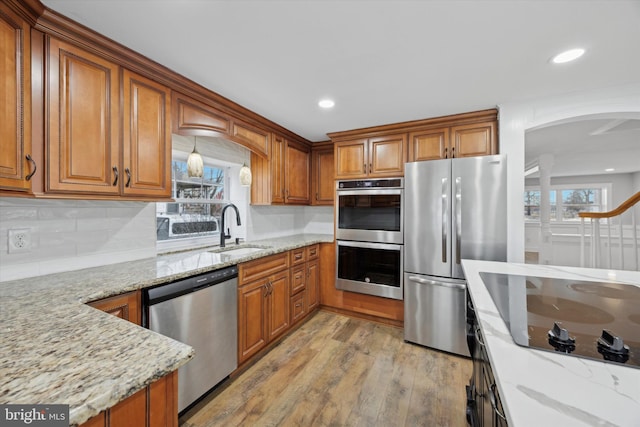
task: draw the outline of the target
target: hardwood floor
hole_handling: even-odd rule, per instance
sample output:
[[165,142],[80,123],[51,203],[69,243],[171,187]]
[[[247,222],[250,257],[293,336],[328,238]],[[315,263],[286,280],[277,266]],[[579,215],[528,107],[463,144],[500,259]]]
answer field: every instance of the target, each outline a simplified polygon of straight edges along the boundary
[[472,372],[472,365],[470,360],[404,342],[401,329],[324,311],[320,311],[255,364],[237,377],[229,381],[180,418],[181,427],[241,426],[465,426],[465,387]]

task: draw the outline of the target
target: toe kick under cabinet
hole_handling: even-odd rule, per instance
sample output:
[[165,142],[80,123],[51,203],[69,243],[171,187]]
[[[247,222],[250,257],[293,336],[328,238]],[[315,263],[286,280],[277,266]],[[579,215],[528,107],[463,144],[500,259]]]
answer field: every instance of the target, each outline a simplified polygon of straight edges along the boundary
[[238,364],[244,363],[286,332],[294,325],[306,317],[311,311],[319,306],[319,246],[316,244],[253,260],[239,265],[238,294]]

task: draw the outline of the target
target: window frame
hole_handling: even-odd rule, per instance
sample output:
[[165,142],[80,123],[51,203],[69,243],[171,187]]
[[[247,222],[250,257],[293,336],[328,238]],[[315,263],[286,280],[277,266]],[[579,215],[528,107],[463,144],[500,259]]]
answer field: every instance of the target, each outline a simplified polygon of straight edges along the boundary
[[[555,192],[555,215],[551,215],[550,222],[559,224],[564,223],[576,223],[580,221],[580,218],[572,219],[565,219],[562,213],[565,206],[561,192],[569,190],[592,189],[599,189],[601,196],[600,205],[603,212],[609,210],[612,203],[612,183],[585,183],[563,184],[554,184],[550,185],[549,192]],[[542,194],[541,188],[538,184],[537,186],[525,186],[524,192],[531,191],[537,191]],[[525,223],[541,223],[540,219],[530,219],[523,215]]]
[[[193,235],[177,238],[162,240],[156,239],[156,250],[159,253],[210,246],[219,244],[220,235],[220,231],[214,233],[203,235]],[[225,162],[210,158],[202,155],[204,165],[222,170],[224,174],[223,181],[223,199],[182,198],[174,197],[172,202],[166,203],[183,203],[220,205],[224,206],[230,202],[231,183],[230,174],[231,167]],[[172,161],[180,161],[186,163],[189,153],[173,150],[172,155]],[[176,193],[176,182],[172,169],[171,185],[172,187],[172,195]],[[156,207],[156,219],[158,214]]]

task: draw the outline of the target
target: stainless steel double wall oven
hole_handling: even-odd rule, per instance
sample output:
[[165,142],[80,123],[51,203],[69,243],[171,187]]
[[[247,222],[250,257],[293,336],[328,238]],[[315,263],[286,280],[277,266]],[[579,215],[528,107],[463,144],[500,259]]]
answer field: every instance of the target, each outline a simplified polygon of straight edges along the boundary
[[336,198],[337,279],[335,285],[338,289],[403,300],[403,190],[403,178],[337,181]]

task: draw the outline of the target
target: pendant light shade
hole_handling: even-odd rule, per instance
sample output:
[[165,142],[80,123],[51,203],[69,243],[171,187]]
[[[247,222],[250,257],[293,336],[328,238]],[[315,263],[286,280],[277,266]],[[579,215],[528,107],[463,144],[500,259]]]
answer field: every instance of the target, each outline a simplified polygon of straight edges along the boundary
[[194,148],[192,152],[189,156],[187,160],[187,167],[188,177],[203,177],[203,168],[204,168],[202,156],[197,152],[196,145],[197,141],[194,136]]
[[252,174],[250,168],[244,163],[239,172],[239,176],[240,184],[243,186],[251,186],[252,180]]

